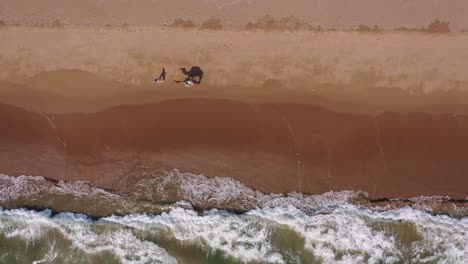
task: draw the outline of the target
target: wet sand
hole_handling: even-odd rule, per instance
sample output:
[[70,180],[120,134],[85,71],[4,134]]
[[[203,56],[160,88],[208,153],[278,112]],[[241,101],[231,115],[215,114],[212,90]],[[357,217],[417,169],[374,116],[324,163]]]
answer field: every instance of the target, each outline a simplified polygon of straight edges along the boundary
[[[368,192],[372,198],[411,197],[422,195],[447,195],[453,198],[463,199],[467,197],[466,184],[468,142],[465,136],[468,132],[467,116],[387,113],[376,116],[350,114],[331,111],[318,106],[283,104],[252,104],[223,100],[195,99],[180,99],[155,104],[122,106],[91,114],[62,114],[49,117],[55,127],[43,116],[3,105],[2,123],[11,129],[2,133],[2,170],[9,175],[40,175],[51,178],[69,180],[86,180],[99,186],[118,189],[118,181],[142,165],[152,168],[172,169],[214,176],[232,177],[252,188],[266,193],[275,192],[289,193],[293,191],[317,194],[333,190],[362,190]],[[22,166],[18,167],[16,162],[21,156]]]

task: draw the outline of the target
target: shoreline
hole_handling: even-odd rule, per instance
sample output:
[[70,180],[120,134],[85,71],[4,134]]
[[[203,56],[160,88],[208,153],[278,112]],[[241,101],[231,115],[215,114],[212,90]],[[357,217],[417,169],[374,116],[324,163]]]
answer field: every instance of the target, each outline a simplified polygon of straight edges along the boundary
[[[231,178],[215,177],[208,177],[187,173],[182,173],[174,169],[153,178],[139,181],[133,186],[128,186],[125,192],[114,190],[107,190],[83,181],[73,182],[59,181],[38,176],[8,176],[0,173],[0,208],[11,210],[20,209],[39,211],[50,210],[53,215],[69,212],[76,214],[83,214],[94,220],[106,217],[139,214],[159,215],[179,208],[201,212],[212,210],[225,210],[230,213],[243,214],[253,210],[281,207],[293,207],[309,215],[323,214],[333,210],[337,207],[348,205],[379,212],[409,208],[427,213],[434,216],[445,215],[458,219],[468,218],[468,197],[464,199],[453,199],[449,197],[433,196],[425,196],[406,198],[393,198],[371,199],[366,192],[352,190],[317,194],[290,193],[286,194],[276,193],[265,194],[249,188],[241,183]],[[215,189],[206,188],[210,185],[219,186]],[[92,207],[87,205],[94,203]]]

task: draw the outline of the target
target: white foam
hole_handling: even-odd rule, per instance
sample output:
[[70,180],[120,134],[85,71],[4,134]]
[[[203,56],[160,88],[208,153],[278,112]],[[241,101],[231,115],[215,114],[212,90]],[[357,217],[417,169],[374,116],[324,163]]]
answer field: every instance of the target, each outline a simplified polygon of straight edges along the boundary
[[117,195],[113,194],[102,189],[94,186],[88,182],[84,181],[80,181],[70,182],[59,181],[56,186],[55,185],[54,191],[58,193],[73,194],[73,195],[78,197],[89,196],[96,196],[101,195],[117,197]]
[[14,237],[18,237],[23,239],[29,242],[32,242],[40,238],[47,230],[43,227],[49,225],[50,221],[51,211],[48,210],[40,212],[37,212],[24,209],[8,210],[4,210],[0,208],[0,214],[2,221],[2,225],[1,227],[4,232],[5,237],[9,238]]
[[426,250],[437,251],[434,257],[430,257],[426,261],[431,259],[440,263],[468,263],[468,217],[457,220],[446,215],[431,215],[422,211],[407,207],[402,209],[377,212],[367,209],[360,209],[361,213],[368,217],[372,217],[377,220],[406,221],[410,222],[414,224],[419,234],[423,236],[423,240],[415,243],[414,247],[417,257],[421,258]]
[[20,176],[16,177],[0,174],[0,201],[13,200],[23,197],[30,197],[42,193],[68,194],[77,197],[102,195],[111,196],[117,196],[104,190],[93,186],[89,183],[84,181],[68,182],[60,181],[56,184],[40,176]]
[[[258,210],[253,211],[249,213],[281,225],[285,225],[300,234],[305,240],[305,248],[310,251],[317,257],[325,263],[376,263],[382,260],[391,263],[398,260],[399,254],[393,237],[386,237],[382,232],[374,231],[366,223],[356,210],[349,210],[353,206],[346,207],[334,210],[332,214],[320,214],[312,216],[308,216],[296,208],[292,207]],[[342,255],[341,259],[335,259],[339,251]]]
[[[305,239],[305,249],[325,263],[377,263],[381,261],[385,263],[394,263],[407,258],[403,254],[404,250],[393,234],[372,227],[372,223],[380,223],[390,220],[397,224],[401,221],[413,223],[418,233],[422,235],[422,240],[413,242],[413,261],[418,262],[426,258],[430,258],[440,263],[468,263],[468,219],[457,220],[446,216],[433,216],[424,212],[408,208],[384,212],[373,211],[368,209],[363,209],[353,205],[346,204],[338,207],[326,214],[309,215],[292,206],[271,208],[257,209],[242,215],[236,215],[214,209],[207,212],[201,216],[190,210],[178,209],[159,216],[133,215],[122,217],[110,217],[105,220],[149,232],[159,229],[163,227],[169,230],[177,240],[193,242],[213,250],[220,250],[231,256],[245,262],[264,260],[269,263],[285,263],[283,257],[272,245],[270,240],[271,231],[275,228],[283,226],[289,228],[294,231]],[[427,256],[423,256],[422,252],[432,252]]]
[[[158,261],[169,259],[169,263],[175,260],[155,244],[138,238],[132,233],[132,229],[148,232],[168,231],[177,240],[195,244],[212,251],[220,251],[243,262],[264,261],[271,263],[286,263],[284,256],[271,244],[271,231],[279,227],[287,227],[305,239],[305,248],[325,263],[395,262],[407,259],[395,235],[373,227],[373,223],[391,222],[395,223],[408,222],[414,227],[421,240],[414,241],[411,246],[413,262],[433,261],[439,263],[468,263],[468,218],[456,219],[445,216],[433,216],[423,211],[412,208],[373,210],[352,205],[347,201],[361,193],[349,191],[326,193],[322,195],[305,195],[297,193],[283,194],[261,194],[230,178],[208,177],[173,170],[165,175],[139,181],[137,185],[168,199],[169,190],[173,192],[175,187],[178,197],[183,201],[178,204],[189,209],[180,208],[155,216],[137,214],[120,217],[115,216],[104,218],[97,223],[104,225],[111,223],[121,226],[116,232],[99,234],[89,229],[93,222],[85,216],[65,212],[51,218],[50,211],[36,212],[25,210],[0,210],[0,216],[11,220],[0,222],[0,228],[6,237],[19,237],[32,241],[37,240],[50,228],[60,230],[76,247],[89,253],[105,251],[111,251],[126,262],[151,259],[154,255]],[[41,177],[22,176],[18,178],[0,175],[0,186],[3,186],[0,199],[11,199],[40,192],[50,188],[57,192],[73,193],[74,195],[107,194],[104,190],[96,188],[84,182],[52,184]],[[200,215],[190,209],[190,203],[200,207],[237,208],[250,211],[241,215],[232,214],[225,211],[213,209]],[[418,197],[413,200],[423,209],[426,201],[433,202],[435,198],[445,202],[447,197]]]
[[[142,193],[147,198],[154,201],[173,201],[174,197],[169,197],[169,194],[176,197],[176,199],[185,200],[200,208],[218,208],[245,211],[251,210],[256,208],[275,207],[293,206],[309,214],[319,211],[324,212],[332,209],[338,206],[349,203],[351,199],[357,201],[367,199],[368,195],[362,191],[333,191],[317,195],[307,195],[300,193],[293,192],[285,195],[276,193],[266,194],[256,191],[246,186],[237,180],[227,177],[207,177],[201,174],[182,173],[174,169],[162,175],[156,175],[151,179],[143,179],[137,183],[137,193]],[[402,202],[409,204],[414,208],[423,210],[427,212],[434,212],[439,213],[444,212],[459,216],[467,215],[467,208],[450,202],[450,198],[445,196],[421,196],[408,199]],[[372,206],[376,209],[385,210],[391,210],[402,205],[396,200],[389,200],[388,204]]]
[[[334,210],[332,214],[309,216],[293,207],[258,210],[253,211],[249,213],[290,227],[306,239],[307,247],[314,255],[319,256],[327,263],[363,263],[365,255],[369,256],[368,263],[375,263],[382,259],[390,263],[402,258],[402,250],[398,248],[394,237],[372,229],[369,224],[386,220],[391,220],[396,223],[401,221],[413,224],[419,234],[423,236],[423,240],[413,242],[413,262],[422,262],[424,257],[439,263],[468,263],[468,218],[459,220],[446,216],[434,216],[422,211],[409,208],[405,208],[383,212],[364,209],[351,205],[344,205]],[[342,260],[336,261],[334,252],[342,252],[343,256]],[[428,257],[423,256],[424,251],[434,253]]]
[[[293,206],[307,213],[323,212],[347,203],[354,198],[367,198],[367,193],[360,191],[347,191],[329,192],[318,195],[306,195],[294,192],[287,194],[265,194],[254,190],[246,186],[237,180],[227,177],[207,177],[201,174],[182,173],[174,169],[162,175],[154,175],[154,178],[140,180],[135,186],[133,194],[137,198],[154,202],[173,202],[179,200],[184,201],[200,208],[216,208],[246,211],[257,208]],[[0,201],[28,198],[42,193],[71,195],[75,197],[105,197],[115,201],[122,197],[94,186],[85,181],[69,182],[60,181],[56,183],[47,180],[39,176],[25,176],[13,177],[0,174]],[[435,207],[437,213],[449,210],[453,215],[462,216],[467,214],[466,207],[450,204],[449,197],[436,196],[432,197],[422,196],[408,199],[412,207],[433,213]],[[386,210],[396,209],[399,203],[393,204],[391,199],[389,204],[374,206],[375,209]],[[185,207],[180,204],[175,205]]]
[[54,239],[51,244],[48,252],[43,259],[37,260],[32,262],[34,263],[31,264],[36,264],[51,263],[57,258],[58,254],[58,253],[55,249],[56,242]]
[[0,174],[0,200],[11,200],[19,198],[25,194],[29,194],[33,195],[39,193],[48,189],[52,184],[48,184],[44,178],[39,176],[26,176],[12,177],[4,174]]
[[270,263],[284,263],[284,260],[280,253],[274,251],[269,241],[270,237],[270,228],[265,227],[265,223],[244,219],[245,217],[233,215],[225,212],[214,209],[202,216],[193,211],[180,208],[159,216],[133,215],[122,217],[112,216],[104,220],[117,223],[144,231],[156,230],[162,227],[169,230],[177,240],[198,244],[210,250],[219,250],[230,256],[244,262],[260,261]]
[[[169,255],[166,251],[155,244],[148,241],[139,240],[131,231],[123,229],[98,233],[92,230],[92,225],[96,224],[84,215],[68,213],[62,213],[51,218],[51,211],[36,212],[22,209],[8,210],[0,210],[0,216],[4,224],[0,230],[4,233],[6,237],[19,237],[29,242],[33,242],[39,239],[47,231],[52,229],[58,231],[72,242],[73,247],[82,250],[88,254],[93,254],[105,251],[113,252],[123,263],[177,263],[176,259]],[[44,259],[54,257],[54,253],[49,252]]]
[[[325,214],[307,214],[293,206],[257,209],[238,215],[215,209],[207,211],[201,215],[192,210],[179,208],[156,216],[141,214],[107,217],[95,222],[82,215],[63,213],[51,218],[50,211],[36,212],[25,210],[0,210],[0,231],[7,231],[7,236],[16,236],[32,240],[39,239],[44,230],[51,229],[59,230],[78,248],[90,254],[109,250],[127,263],[142,263],[156,259],[162,263],[175,263],[174,259],[163,250],[153,243],[139,239],[132,232],[169,234],[176,240],[197,245],[209,251],[220,251],[242,262],[286,263],[285,258],[272,243],[272,231],[277,228],[288,228],[304,238],[305,243],[304,248],[324,263],[389,263],[409,261],[407,253],[393,233],[372,226],[376,223],[410,223],[414,228],[419,238],[411,242],[411,262],[433,261],[439,263],[468,263],[468,218],[456,219],[445,216],[434,216],[422,211],[409,208],[385,211],[375,211],[344,203]],[[93,225],[113,225],[116,231],[97,233],[90,228]]]
[[264,194],[254,190],[231,178],[225,177],[207,177],[200,174],[182,173],[175,169],[166,174],[157,176],[152,179],[143,179],[136,185],[145,188],[145,193],[150,192],[159,193],[158,197],[165,199],[169,189],[172,192],[175,186],[177,190],[178,198],[189,201],[197,207],[210,208],[223,208],[243,210],[250,210],[256,208],[285,206],[292,205],[305,211],[313,211],[318,209],[322,210],[345,203],[351,198],[363,193],[361,192],[348,191],[334,192],[329,192],[319,195],[305,195],[298,193],[291,193],[287,195],[279,194]]

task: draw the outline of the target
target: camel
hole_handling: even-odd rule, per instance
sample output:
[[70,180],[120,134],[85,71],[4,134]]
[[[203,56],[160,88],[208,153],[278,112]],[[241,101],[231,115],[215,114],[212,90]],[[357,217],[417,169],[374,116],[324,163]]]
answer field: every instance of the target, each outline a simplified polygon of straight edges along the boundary
[[[199,66],[192,66],[190,70],[188,71],[187,72],[186,68],[180,68],[181,70],[187,77],[184,82],[192,81],[192,82],[196,84],[200,84],[203,77],[203,72]],[[194,77],[198,77],[198,81],[196,81],[195,82]]]

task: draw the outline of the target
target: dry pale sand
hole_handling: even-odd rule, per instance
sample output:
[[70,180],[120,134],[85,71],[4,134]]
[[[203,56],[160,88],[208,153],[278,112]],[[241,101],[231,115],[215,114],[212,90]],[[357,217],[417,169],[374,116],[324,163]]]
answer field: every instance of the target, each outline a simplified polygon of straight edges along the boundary
[[55,19],[60,19],[63,23],[85,25],[101,25],[110,24],[119,25],[126,23],[133,25],[145,25],[160,26],[164,23],[176,18],[191,19],[199,23],[212,16],[222,18],[224,26],[228,28],[241,28],[247,23],[269,13],[275,17],[296,16],[316,26],[346,28],[360,24],[377,25],[391,28],[400,26],[415,27],[420,27],[437,18],[450,21],[452,26],[457,29],[468,27],[468,19],[465,15],[468,11],[468,3],[464,0],[405,0],[401,1],[389,0],[299,0],[202,0],[198,1],[188,0],[163,1],[157,0],[101,0],[97,1],[51,0],[32,1],[28,0],[0,0],[0,17],[12,23],[35,24],[48,24]]
[[[15,27],[0,31],[0,58],[1,98],[5,102],[50,112],[95,110],[123,103],[151,102],[188,96],[226,98],[239,100],[310,103],[322,102],[327,106],[342,111],[375,111],[380,110],[442,112],[466,113],[468,82],[468,54],[466,50],[468,35],[462,33],[444,34],[440,35],[419,33],[296,32],[268,32],[173,30],[162,30],[149,27],[133,27],[128,31],[123,31],[82,27],[72,27],[59,30]],[[206,71],[203,85],[189,91],[171,81],[184,79],[178,67],[199,65]],[[162,67],[166,68],[169,82],[157,86],[153,81]],[[21,98],[26,95],[37,94],[38,102],[31,98],[21,105]],[[47,104],[47,98],[51,98],[51,104]],[[331,101],[335,104],[325,104]]]
[[135,28],[130,31],[102,30],[86,28],[74,28],[61,30],[16,28],[0,31],[1,78],[19,79],[45,71],[64,69],[78,69],[102,75],[114,80],[134,84],[149,84],[162,66],[166,66],[170,80],[183,77],[177,68],[182,66],[201,65],[206,71],[206,84],[221,85],[230,84],[259,85],[269,78],[284,80],[305,86],[314,82],[339,83],[360,82],[364,85],[393,86],[405,88],[421,86],[426,90],[457,88],[457,83],[462,82],[465,86],[467,81],[468,57],[466,46],[468,42],[468,34],[458,33],[442,35],[418,33],[398,33],[394,32],[378,33],[339,32],[317,33],[311,32],[271,33],[235,31],[162,30],[151,28]]

